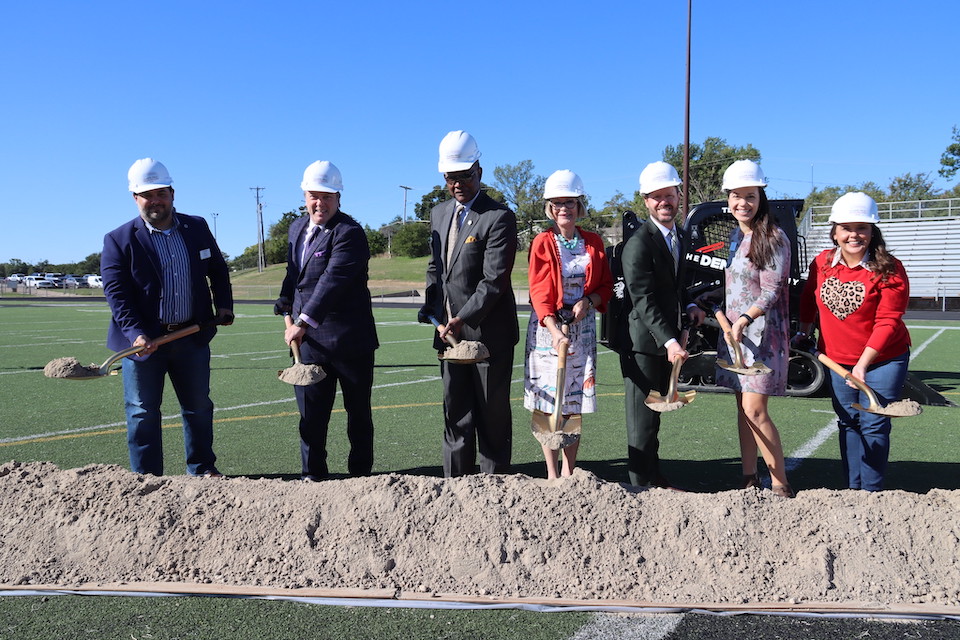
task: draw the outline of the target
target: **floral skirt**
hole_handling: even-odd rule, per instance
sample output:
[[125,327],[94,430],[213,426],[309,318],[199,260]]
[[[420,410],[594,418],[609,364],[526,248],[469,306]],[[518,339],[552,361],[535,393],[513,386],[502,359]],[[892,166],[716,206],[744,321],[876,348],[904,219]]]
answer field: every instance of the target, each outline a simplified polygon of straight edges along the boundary
[[[575,414],[592,413],[596,411],[596,374],[597,336],[595,311],[591,309],[582,321],[569,325],[570,344],[566,361],[565,386],[562,409],[562,414]],[[551,335],[548,328],[540,326],[536,313],[532,311],[528,325],[525,349],[524,407],[529,410],[538,410],[548,414],[553,413],[557,394],[556,384],[557,380],[558,354],[553,348]]]

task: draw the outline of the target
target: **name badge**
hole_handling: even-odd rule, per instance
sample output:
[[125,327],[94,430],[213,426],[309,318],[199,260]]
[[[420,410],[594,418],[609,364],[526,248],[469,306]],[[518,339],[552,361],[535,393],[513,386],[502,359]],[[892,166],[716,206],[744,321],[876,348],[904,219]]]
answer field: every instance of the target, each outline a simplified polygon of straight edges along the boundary
[[199,255],[201,260],[205,259],[209,259],[211,256],[211,251],[208,247],[207,249],[203,249],[201,250]]

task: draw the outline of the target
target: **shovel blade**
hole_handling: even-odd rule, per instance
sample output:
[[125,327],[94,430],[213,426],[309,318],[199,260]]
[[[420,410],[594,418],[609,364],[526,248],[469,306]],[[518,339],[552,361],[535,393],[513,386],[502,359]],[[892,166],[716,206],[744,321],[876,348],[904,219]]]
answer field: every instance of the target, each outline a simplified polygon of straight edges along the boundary
[[565,417],[557,430],[553,429],[551,423],[552,415],[536,410],[532,413],[531,430],[535,438],[543,445],[551,449],[556,450],[567,447],[579,440],[582,424],[582,416],[578,414],[573,414]]

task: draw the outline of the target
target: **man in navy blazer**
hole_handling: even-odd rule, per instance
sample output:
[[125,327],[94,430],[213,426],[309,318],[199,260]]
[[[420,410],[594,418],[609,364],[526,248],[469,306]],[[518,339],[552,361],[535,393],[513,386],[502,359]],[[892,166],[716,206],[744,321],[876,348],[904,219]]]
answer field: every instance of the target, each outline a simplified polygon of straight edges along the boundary
[[646,167],[640,177],[640,190],[650,217],[625,243],[622,254],[622,263],[625,285],[625,321],[621,328],[621,343],[630,347],[621,353],[621,368],[625,383],[625,403],[628,440],[628,469],[630,484],[670,488],[671,484],[661,472],[658,457],[660,414],[646,406],[644,401],[653,389],[665,395],[673,361],[687,358],[685,347],[681,342],[681,318],[686,313],[694,326],[702,322],[704,314],[690,299],[684,285],[683,271],[684,239],[677,221],[681,180],[673,167],[665,162],[655,162]]
[[444,387],[444,412],[443,469],[446,477],[475,473],[478,452],[480,472],[501,473],[509,471],[512,451],[512,416],[510,404],[510,388],[513,370],[514,348],[520,338],[515,298],[511,283],[511,275],[517,248],[516,215],[507,207],[480,191],[482,172],[479,162],[480,153],[472,136],[464,131],[452,131],[441,142],[438,168],[442,172],[452,199],[436,206],[431,212],[431,254],[427,269],[425,302],[418,315],[420,322],[430,322],[430,316],[443,323],[434,337],[434,347],[441,351],[447,348],[443,338],[449,334],[460,340],[481,341],[491,353],[487,361],[474,364],[453,364],[441,360],[441,371]]
[[343,186],[340,171],[329,161],[317,161],[306,168],[302,184],[308,214],[293,222],[289,230],[287,269],[275,310],[279,314],[292,314],[295,320],[286,329],[284,339],[287,344],[298,342],[302,363],[321,365],[327,376],[316,384],[294,387],[301,416],[299,425],[303,480],[316,481],[328,478],[326,439],[338,381],[342,391],[350,450],[347,467],[351,476],[369,476],[373,463],[373,427],[371,401],[375,349],[379,346],[368,285],[369,249],[365,231],[355,220],[340,210],[340,197]]
[[[210,342],[216,332],[214,325],[233,323],[233,300],[227,265],[204,219],[179,213],[173,206],[174,192],[170,175],[162,163],[149,158],[135,161],[128,173],[129,187],[141,215],[105,235],[100,263],[105,296],[112,312],[107,344],[114,352],[142,345],[143,352],[124,360],[122,367],[130,460],[133,472],[163,475],[160,412],[165,375],[169,377],[181,406],[187,471],[190,475],[219,477],[213,451],[213,404],[209,396],[210,370]],[[160,346],[153,343],[157,338],[195,323],[204,327],[197,333]]]

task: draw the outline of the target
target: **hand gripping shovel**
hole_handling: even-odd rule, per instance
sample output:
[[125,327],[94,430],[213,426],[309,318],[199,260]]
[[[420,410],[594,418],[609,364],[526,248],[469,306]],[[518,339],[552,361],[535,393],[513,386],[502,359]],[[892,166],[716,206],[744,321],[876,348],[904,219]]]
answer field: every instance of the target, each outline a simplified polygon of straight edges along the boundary
[[831,359],[814,348],[809,351],[817,357],[820,362],[833,371],[844,378],[844,380],[852,383],[863,393],[867,395],[869,402],[869,407],[864,407],[857,403],[851,403],[853,408],[888,417],[902,417],[915,416],[922,413],[922,407],[916,402],[912,400],[901,400],[892,402],[886,405],[881,405],[875,393],[869,386],[853,377],[849,371]]
[[[126,357],[138,354],[144,350],[145,346],[132,346],[111,355],[99,368],[94,364],[86,366],[82,365],[76,358],[69,357],[56,359],[47,364],[43,370],[46,377],[76,380],[87,380],[103,378],[109,375],[116,375],[116,371],[110,368],[117,362]],[[202,325],[194,324],[164,335],[152,340],[153,344],[159,346],[200,331]]]
[[[294,361],[293,365],[285,369],[278,371],[278,379],[286,383],[297,386],[306,386],[318,383],[326,377],[325,371],[319,365],[313,364],[305,364],[301,362],[299,346],[299,342],[295,341],[290,344],[290,346]],[[293,326],[293,321],[289,314],[284,314],[284,319],[287,327]]]
[[722,368],[741,375],[752,376],[769,374],[772,370],[766,365],[761,362],[756,362],[748,366],[744,364],[741,347],[740,343],[734,340],[732,336],[732,328],[722,309],[715,306],[714,312],[722,331],[723,331],[725,340],[729,346],[734,358],[734,363],[732,364],[722,359],[717,358],[717,364]]
[[[438,359],[455,364],[470,364],[484,361],[488,359],[490,355],[487,347],[478,341],[458,341],[451,334],[446,334],[445,339],[452,346],[443,352],[438,354]],[[435,327],[440,328],[442,324],[433,316],[429,316],[430,321],[434,324]]]
[[[655,391],[651,391],[644,402],[652,410],[659,412],[667,412],[676,410],[681,408],[695,399],[697,391],[689,391],[681,393],[677,390],[679,374],[684,361],[682,358],[676,358],[673,364],[666,397]],[[687,341],[688,333],[685,328],[681,333],[681,345],[685,350]]]
[[[566,377],[566,362],[568,351],[568,343],[563,343],[558,352],[557,375],[553,414],[548,414],[534,410],[532,417],[531,428],[534,436],[542,445],[552,450],[557,450],[571,445],[580,438],[583,417],[579,414],[563,415],[562,410],[565,399]],[[569,325],[565,318],[558,316],[562,332],[567,336]]]

